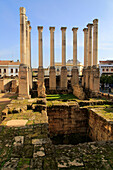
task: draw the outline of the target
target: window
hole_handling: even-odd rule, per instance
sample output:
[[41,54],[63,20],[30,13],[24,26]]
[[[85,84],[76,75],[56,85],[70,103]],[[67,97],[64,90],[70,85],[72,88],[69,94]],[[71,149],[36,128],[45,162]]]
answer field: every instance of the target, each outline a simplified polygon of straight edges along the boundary
[[18,69],[17,68],[15,72],[18,73]]
[[105,70],[108,71],[108,69]]
[[4,73],[6,73],[6,69],[4,69]]
[[13,73],[13,69],[11,69],[11,73]]
[[104,71],[104,69],[101,70]]

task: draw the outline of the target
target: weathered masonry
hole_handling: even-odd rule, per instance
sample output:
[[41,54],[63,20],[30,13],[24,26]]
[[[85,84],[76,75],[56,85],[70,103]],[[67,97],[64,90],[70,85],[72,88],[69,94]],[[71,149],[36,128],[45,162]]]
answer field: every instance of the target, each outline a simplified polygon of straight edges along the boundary
[[[47,108],[48,121],[49,127],[50,136],[53,141],[53,143],[59,144],[60,143],[68,143],[74,144],[81,143],[91,141],[108,141],[113,140],[113,121],[110,121],[104,118],[98,114],[98,111],[99,107],[96,109],[95,110],[91,109],[83,108],[82,107],[80,108],[77,102],[72,104],[68,102],[61,105],[62,104],[56,104],[51,106]],[[97,110],[97,112],[95,111],[96,110]]]

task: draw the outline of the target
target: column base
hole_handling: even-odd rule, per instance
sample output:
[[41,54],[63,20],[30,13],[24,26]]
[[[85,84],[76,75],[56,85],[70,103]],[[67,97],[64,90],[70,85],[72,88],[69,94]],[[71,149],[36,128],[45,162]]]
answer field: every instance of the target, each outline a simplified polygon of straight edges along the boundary
[[56,90],[56,74],[55,67],[50,67],[49,76],[49,89],[52,90]]
[[19,97],[24,98],[29,98],[30,97],[29,92],[29,67],[28,69],[27,65],[24,64],[20,64],[19,69]]
[[32,80],[33,82],[32,77],[32,68],[29,68],[29,81],[30,91],[32,88],[32,83],[33,85]]
[[44,78],[44,69],[41,67],[39,67],[38,70],[38,90],[37,88],[38,93],[38,97],[45,98],[46,96],[45,91]]
[[85,88],[88,89],[89,89],[90,85],[90,77],[91,67],[87,67],[89,68],[86,68],[85,73]]
[[93,70],[93,87],[92,91],[96,93],[99,92],[100,88],[100,75],[99,68],[93,68],[92,72]]
[[71,77],[72,75],[71,80],[71,85],[72,87],[77,84],[79,84],[79,79],[78,68],[77,67],[73,67],[71,73]]
[[66,90],[67,88],[67,68],[66,67],[62,67],[61,70],[60,84],[60,89],[62,90]]

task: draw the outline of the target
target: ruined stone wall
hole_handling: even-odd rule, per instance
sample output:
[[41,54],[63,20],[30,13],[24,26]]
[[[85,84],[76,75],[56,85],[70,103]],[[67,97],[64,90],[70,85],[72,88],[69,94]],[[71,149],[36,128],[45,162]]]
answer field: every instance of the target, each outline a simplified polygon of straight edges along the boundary
[[70,105],[67,104],[63,105],[57,105],[50,107],[49,106],[47,110],[49,126],[50,135],[64,134],[70,134],[74,133],[75,134],[79,134],[79,136],[85,136],[87,131],[88,124],[88,120],[87,109],[80,109],[78,105]]
[[75,85],[73,87],[73,94],[78,98],[82,100],[86,99],[85,98],[85,94],[82,87],[79,86],[79,84]]
[[93,110],[89,110],[89,116],[88,125],[89,123],[88,133],[90,138],[95,141],[95,140],[98,141],[102,141],[113,140],[113,122],[108,121],[94,112]]

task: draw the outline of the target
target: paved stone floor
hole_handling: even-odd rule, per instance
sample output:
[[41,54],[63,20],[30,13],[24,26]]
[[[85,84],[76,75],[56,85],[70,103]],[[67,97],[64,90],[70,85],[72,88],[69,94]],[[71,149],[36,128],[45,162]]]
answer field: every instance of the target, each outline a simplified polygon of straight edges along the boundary
[[23,169],[35,169],[39,170],[44,169],[48,170],[67,169],[74,169],[72,170],[79,169],[103,169],[101,170],[108,169],[113,169],[113,142],[94,142],[75,145],[53,145],[51,141],[48,136],[48,125],[46,124],[39,124],[35,125],[31,125],[22,127],[12,127],[0,126],[0,169],[4,170]]

